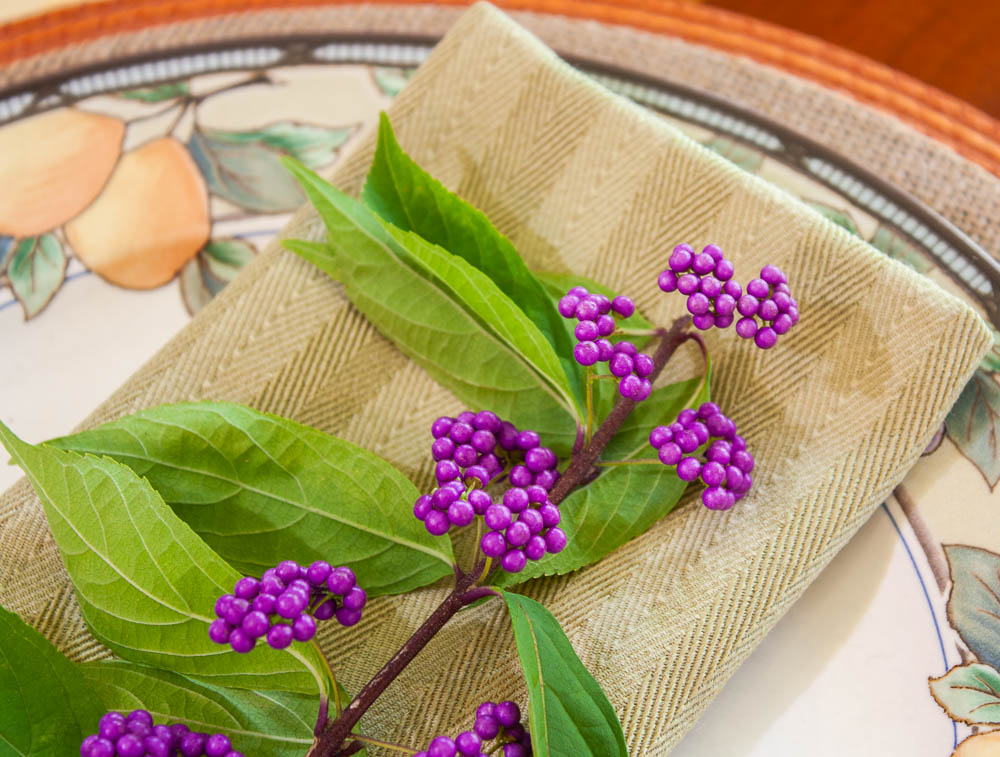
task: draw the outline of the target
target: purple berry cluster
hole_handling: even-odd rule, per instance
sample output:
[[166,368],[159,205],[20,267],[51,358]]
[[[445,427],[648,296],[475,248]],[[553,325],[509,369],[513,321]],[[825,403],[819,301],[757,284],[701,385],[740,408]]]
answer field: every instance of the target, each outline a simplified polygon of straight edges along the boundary
[[[712,510],[727,510],[747,494],[752,484],[753,456],[747,451],[744,438],[737,434],[734,422],[722,413],[718,405],[712,402],[705,402],[696,410],[691,408],[683,410],[673,424],[653,428],[649,438],[650,444],[657,450],[660,461],[666,465],[675,466],[678,477],[685,481],[694,481],[700,477],[707,487],[702,494],[703,505]],[[713,439],[704,452],[704,461],[692,454]]]
[[[454,739],[446,736],[439,736],[432,740],[427,749],[416,753],[415,757],[486,757],[487,753],[504,757],[529,757],[532,753],[530,735],[521,722],[521,714],[518,705],[510,700],[498,703],[485,702],[477,708],[474,729],[462,733]],[[495,742],[492,746],[488,746],[488,742]]]
[[653,389],[649,377],[655,368],[652,358],[638,351],[632,343],[623,340],[613,345],[609,338],[617,329],[615,317],[628,318],[635,313],[635,305],[631,299],[622,295],[616,296],[613,300],[602,294],[592,294],[583,286],[575,286],[558,303],[559,313],[566,318],[576,318],[578,322],[574,331],[577,343],[574,349],[574,358],[581,365],[588,367],[600,363],[607,363],[611,374],[619,378],[619,392],[624,397],[638,401],[647,399]]
[[668,259],[668,268],[658,276],[658,285],[663,292],[678,291],[687,296],[687,309],[692,315],[692,322],[698,329],[727,328],[732,324],[737,315],[741,316],[736,323],[736,333],[743,338],[753,338],[758,347],[767,350],[776,344],[778,335],[786,333],[798,322],[799,317],[796,300],[791,296],[786,277],[776,266],[767,265],[762,268],[760,278],[754,279],[747,285],[746,294],[734,278],[734,264],[724,257],[722,251],[717,245],[709,244],[699,254],[688,244],[678,244]]
[[738,299],[737,310],[742,317],[736,324],[736,334],[745,339],[753,338],[757,346],[763,349],[769,349],[777,343],[778,336],[787,333],[799,320],[798,303],[791,295],[785,274],[774,265],[765,265],[761,270],[760,277],[752,280],[747,284],[746,293]]
[[[439,486],[429,494],[421,495],[414,504],[414,513],[432,535],[446,534],[452,526],[463,528],[482,516],[490,531],[482,537],[481,548],[487,556],[500,559],[502,567],[509,572],[520,572],[529,559],[537,560],[546,554],[560,551],[566,545],[566,535],[557,527],[561,517],[558,508],[548,500],[548,492],[559,478],[557,457],[552,450],[541,445],[539,435],[533,430],[521,430],[489,411],[474,413],[466,411],[454,418],[441,416],[432,423],[432,454],[436,462],[435,474]],[[498,503],[485,489],[488,485],[500,482],[505,475],[510,486]]]
[[243,757],[242,753],[234,750],[228,737],[221,733],[209,734],[194,732],[183,724],[165,725],[154,725],[151,714],[144,710],[134,710],[126,716],[117,712],[107,712],[100,720],[98,733],[86,737],[81,744],[80,757],[176,757],[180,755],[187,757]]
[[342,626],[352,626],[359,621],[368,596],[357,584],[354,573],[347,567],[334,568],[326,561],[317,561],[306,567],[289,559],[264,572],[260,579],[248,576],[237,580],[233,593],[220,596],[215,605],[216,619],[209,628],[209,637],[218,644],[229,644],[235,652],[246,653],[252,650],[259,638],[264,637],[273,649],[285,649],[294,641],[310,641],[316,633],[317,622],[335,617]]

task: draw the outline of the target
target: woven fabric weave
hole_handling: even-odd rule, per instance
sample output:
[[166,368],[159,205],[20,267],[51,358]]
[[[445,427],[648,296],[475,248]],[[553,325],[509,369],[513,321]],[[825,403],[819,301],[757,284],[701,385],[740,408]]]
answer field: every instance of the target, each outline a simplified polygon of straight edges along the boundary
[[[648,318],[666,324],[683,310],[683,297],[660,294],[654,282],[675,242],[721,244],[745,281],[767,261],[787,271],[804,319],[773,351],[761,352],[729,331],[706,337],[714,359],[714,397],[736,421],[759,462],[752,494],[727,514],[708,512],[693,494],[651,530],[598,563],[571,576],[533,581],[524,590],[550,607],[620,715],[632,755],[663,755],[676,743],[739,664],[914,463],[992,340],[986,326],[969,307],[765,183],[713,155],[648,113],[596,87],[492,7],[480,4],[464,15],[396,100],[389,111],[401,143],[416,160],[489,215],[535,268],[581,273],[632,295]],[[423,487],[431,481],[428,426],[436,415],[461,411],[456,399],[382,337],[347,301],[339,285],[275,244],[85,422],[88,427],[157,403],[204,398],[234,400],[286,415],[356,442],[393,462]],[[488,603],[458,615],[389,689],[362,723],[375,736],[415,743],[468,728],[476,703],[491,697],[525,699],[508,622],[498,604]],[[24,480],[0,499],[0,603],[25,617],[75,660],[107,655],[83,624],[39,503]],[[432,610],[448,589],[443,584],[403,596],[374,600],[359,628],[324,630],[320,641],[347,690],[357,690]],[[357,194],[375,145],[371,134],[334,172],[335,184]],[[295,216],[283,236],[320,240],[326,233],[314,212],[306,207]]]

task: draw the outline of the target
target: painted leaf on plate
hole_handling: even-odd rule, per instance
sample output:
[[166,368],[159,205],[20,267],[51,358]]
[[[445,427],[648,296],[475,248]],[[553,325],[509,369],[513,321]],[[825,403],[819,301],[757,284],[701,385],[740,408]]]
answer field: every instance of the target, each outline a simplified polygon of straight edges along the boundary
[[149,103],[157,103],[180,97],[186,97],[191,93],[187,81],[179,81],[146,88],[139,88],[120,92],[119,95],[124,98]]
[[333,188],[314,173],[291,162],[288,167],[299,178],[330,231],[330,243],[323,245],[286,239],[285,246],[343,283],[352,303],[388,338],[473,410],[489,409],[519,426],[534,428],[559,455],[569,450],[576,436],[576,423],[566,405],[526,361],[517,346],[507,344],[497,336],[497,332],[466,309],[445,288],[425,275],[425,268],[387,232],[376,215],[364,205]]
[[10,253],[14,248],[14,240],[12,237],[0,235],[0,275],[3,275],[6,269],[10,257]]
[[54,447],[113,458],[147,479],[168,504],[208,545],[237,569],[256,576],[287,558],[307,564],[320,559],[353,567],[360,584],[371,595],[410,591],[451,573],[454,559],[449,539],[431,536],[411,512],[419,493],[414,485],[388,462],[357,446],[297,422],[231,403],[204,402],[155,407],[87,431],[52,441]]
[[33,757],[61,757],[78,753],[83,738],[95,729],[104,710],[94,697],[84,676],[44,637],[15,614],[0,607],[0,755],[23,755]]
[[855,223],[850,217],[846,210],[838,209],[822,203],[807,200],[806,204],[818,212],[830,221],[856,236],[860,236],[858,229]]
[[383,95],[392,98],[396,97],[415,72],[416,68],[409,68],[386,66],[377,66],[372,68],[372,73],[374,81],[376,85]]
[[880,226],[870,240],[870,244],[892,258],[899,260],[920,273],[928,273],[933,267],[930,261],[912,244],[904,237],[896,232],[889,226]]
[[[996,329],[991,328],[993,336],[993,345],[991,349],[984,358],[981,364],[983,371],[1000,373],[1000,332]],[[3,251],[0,251],[1,256]]]
[[180,282],[182,297],[191,316],[202,308],[252,260],[256,253],[256,248],[246,240],[234,238],[220,238],[211,240],[197,255],[185,265],[180,274]]
[[990,489],[994,488],[1000,480],[1000,384],[997,380],[997,374],[978,369],[972,376],[946,418],[947,433],[962,453],[979,469]]
[[740,141],[721,136],[714,136],[701,144],[707,148],[715,152],[749,173],[757,173],[764,159],[764,154],[757,150],[747,146]]
[[[155,724],[183,723],[193,730],[205,733],[222,733],[230,738],[233,749],[247,755],[272,755],[276,757],[301,757],[311,746],[318,710],[319,697],[275,691],[253,691],[211,686],[171,672],[123,661],[108,661],[78,665],[79,674],[108,711],[129,712],[137,708],[150,711]],[[96,719],[90,732],[96,730]]]
[[260,213],[289,212],[300,206],[305,198],[295,180],[282,165],[281,156],[288,155],[315,169],[332,162],[340,148],[355,130],[355,126],[337,128],[313,126],[288,122],[281,122],[256,130],[240,132],[196,129],[187,144],[191,154],[205,178],[210,192],[241,207]]
[[529,726],[534,754],[550,757],[627,757],[628,753],[619,719],[600,686],[580,660],[556,618],[540,603],[518,594],[503,592],[513,629],[517,650],[529,695]]
[[961,545],[945,545],[945,550],[949,565],[952,587],[947,607],[950,622],[970,650],[979,661],[1000,669],[1000,555],[984,549]]
[[952,719],[971,724],[981,724],[1000,725],[1000,673],[995,668],[979,663],[953,667],[944,676],[930,679],[930,689],[935,699]]
[[260,690],[275,689],[312,693],[328,686],[325,664],[313,646],[294,646],[280,652],[263,645],[248,656],[209,641],[208,626],[213,620],[215,599],[230,591],[240,576],[173,513],[150,484],[127,467],[111,459],[83,455],[46,445],[35,446],[25,443],[0,422],[0,442],[26,474],[42,502],[53,535],[74,588],[84,618],[94,635],[121,658],[199,677],[215,684]]
[[562,317],[543,286],[530,271],[510,241],[496,229],[485,214],[452,192],[425,171],[402,150],[395,137],[386,113],[381,113],[377,148],[362,194],[362,200],[381,217],[397,228],[414,233],[465,261],[480,271],[530,319],[552,347],[561,363],[564,376],[560,383],[568,382],[581,406],[583,401],[581,372],[572,355],[575,341],[566,330],[567,320]]
[[47,233],[37,237],[28,237],[17,240],[8,254],[8,260],[6,266],[6,276],[16,297],[21,304],[26,320],[38,315],[49,302],[64,281],[68,261],[61,244],[54,234]]

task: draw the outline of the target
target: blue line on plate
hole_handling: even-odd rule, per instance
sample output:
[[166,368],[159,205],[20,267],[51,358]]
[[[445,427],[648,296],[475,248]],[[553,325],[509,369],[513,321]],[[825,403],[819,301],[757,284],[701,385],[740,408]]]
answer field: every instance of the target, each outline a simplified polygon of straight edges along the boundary
[[[945,673],[949,669],[941,631],[935,611],[927,589],[914,557],[897,523],[885,503],[882,503],[882,509],[889,518],[910,560],[918,579],[934,624],[944,665]],[[957,734],[957,724],[952,719],[953,733],[953,748],[957,748],[958,743]]]

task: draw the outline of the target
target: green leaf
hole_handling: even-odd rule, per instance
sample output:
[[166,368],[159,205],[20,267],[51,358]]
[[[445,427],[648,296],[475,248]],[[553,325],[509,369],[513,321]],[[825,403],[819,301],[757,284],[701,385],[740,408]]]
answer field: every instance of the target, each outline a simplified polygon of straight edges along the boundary
[[419,493],[415,486],[390,464],[358,446],[293,421],[232,403],[205,402],[155,407],[84,432],[51,441],[55,447],[114,458],[148,480],[170,506],[208,545],[237,569],[254,576],[288,558],[305,564],[320,559],[351,566],[369,595],[406,592],[451,574],[454,558],[448,538],[431,536],[411,512]]
[[930,689],[935,699],[952,719],[970,724],[1000,725],[1000,673],[994,668],[984,664],[975,663],[967,665],[954,667],[943,676],[930,679]]
[[489,409],[519,425],[534,429],[560,455],[571,449],[577,426],[565,403],[548,386],[548,382],[528,365],[519,349],[505,343],[435,281],[427,279],[425,267],[386,230],[376,215],[361,203],[341,193],[311,171],[289,161],[288,167],[299,179],[330,230],[330,243],[324,246],[287,240],[285,246],[342,282],[351,301],[379,330],[472,409]]
[[856,225],[846,211],[835,208],[819,202],[807,202],[807,204],[830,221],[856,236],[860,236]]
[[946,430],[961,452],[979,469],[991,490],[1000,480],[1000,387],[993,373],[978,369],[966,385],[946,418]]
[[503,592],[511,620],[517,648],[529,695],[529,726],[534,754],[544,757],[611,757],[628,754],[620,722],[613,708],[597,682],[581,662],[555,617],[540,603],[518,594]]
[[510,241],[495,228],[486,215],[453,193],[426,172],[403,151],[397,142],[386,114],[381,113],[377,150],[362,193],[364,202],[393,226],[411,232],[461,258],[483,273],[533,322],[548,341],[561,362],[563,377],[568,377],[574,396],[582,403],[583,399],[580,367],[572,357],[575,341],[566,330],[567,320],[560,315],[553,300],[547,296],[543,286],[530,271]]
[[194,676],[222,685],[256,689],[278,689],[310,693],[327,686],[325,664],[314,647],[294,645],[280,652],[263,645],[247,656],[211,642],[207,634],[216,598],[231,591],[239,575],[174,514],[148,482],[115,460],[82,455],[45,445],[32,446],[19,439],[0,422],[0,441],[31,481],[42,502],[51,529],[74,587],[81,611],[94,635],[120,657]]
[[378,66],[373,68],[372,72],[375,83],[383,95],[392,98],[396,97],[408,81],[412,76],[416,69],[412,68],[382,66]]
[[180,97],[187,97],[190,93],[188,84],[185,80],[146,88],[139,88],[120,92],[119,96],[129,99],[149,103],[156,103]]
[[63,283],[68,262],[61,244],[53,234],[47,233],[37,237],[29,237],[21,239],[16,243],[7,265],[7,274],[12,290],[22,306],[26,320],[32,318],[42,311]]
[[104,711],[99,702],[94,700],[87,682],[77,669],[38,632],[22,621],[19,616],[0,607],[0,755],[30,755],[34,757],[61,757],[78,753],[83,738],[96,730],[98,722]]
[[[529,561],[524,570],[516,574],[498,572],[494,578],[497,586],[512,586],[534,577],[566,574],[591,564],[643,533],[674,508],[688,485],[676,476],[675,469],[656,464],[608,466],[595,480],[571,493],[560,505],[562,517],[560,525],[567,535],[567,545],[560,553],[545,556],[540,561]],[[603,453],[603,460],[655,459],[655,452],[648,442],[648,435],[654,426],[672,422],[683,409],[697,406],[709,399],[711,365],[708,363],[706,379],[696,378],[658,388],[632,411]]]
[[979,548],[961,545],[946,545],[944,549],[949,563],[952,588],[947,607],[950,621],[966,645],[979,661],[1000,669],[1000,554]]
[[[265,755],[277,757],[300,757],[311,747],[318,710],[318,697],[273,691],[264,692],[222,688],[201,683],[171,672],[121,661],[80,664],[79,670],[96,696],[101,700],[108,711],[128,712],[139,708],[150,712],[155,723],[183,723],[196,732],[223,733],[229,737],[234,749],[248,755]],[[91,730],[96,730],[96,720]]]
[[[1000,372],[1000,333],[997,329],[991,328],[993,336],[993,345],[991,349],[983,359],[981,363],[981,368],[987,372]],[[0,251],[1,256],[3,251]]]
[[739,167],[751,173],[757,173],[764,159],[763,153],[740,142],[726,137],[716,136],[704,142],[703,146],[725,158]]
[[193,314],[197,312],[222,290],[256,254],[256,248],[245,240],[233,238],[212,239],[202,250],[181,269],[180,280],[182,296],[189,313]]
[[258,130],[239,132],[195,129],[188,143],[189,151],[205,178],[211,192],[236,205],[258,213],[286,212],[297,209],[305,199],[298,185],[281,164],[281,155],[290,155],[312,167],[318,167],[331,163],[339,149],[354,131],[356,127],[331,128],[303,125],[290,122],[280,122]]

